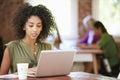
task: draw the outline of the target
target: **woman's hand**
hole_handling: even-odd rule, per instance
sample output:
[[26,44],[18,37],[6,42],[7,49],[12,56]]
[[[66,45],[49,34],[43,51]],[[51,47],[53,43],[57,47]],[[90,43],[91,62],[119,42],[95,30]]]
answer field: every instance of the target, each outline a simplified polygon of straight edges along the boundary
[[32,67],[34,68],[29,68],[28,71],[28,73],[35,73],[37,69],[37,67]]
[[77,47],[83,49],[100,49],[100,46],[96,44],[86,45],[88,44],[78,44]]
[[87,44],[77,44],[78,49],[79,48],[84,48],[82,47],[87,46]]

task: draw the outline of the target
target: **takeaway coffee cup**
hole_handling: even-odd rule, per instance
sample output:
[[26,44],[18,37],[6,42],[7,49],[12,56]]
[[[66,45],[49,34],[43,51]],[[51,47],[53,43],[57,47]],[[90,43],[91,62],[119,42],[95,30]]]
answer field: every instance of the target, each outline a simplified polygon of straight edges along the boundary
[[23,80],[27,79],[28,67],[28,63],[17,63],[18,76],[18,78]]

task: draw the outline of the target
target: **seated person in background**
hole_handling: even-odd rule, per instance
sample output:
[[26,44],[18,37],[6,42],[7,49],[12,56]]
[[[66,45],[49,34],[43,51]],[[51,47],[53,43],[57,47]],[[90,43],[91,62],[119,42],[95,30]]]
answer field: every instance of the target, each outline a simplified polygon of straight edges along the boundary
[[[89,15],[87,16],[83,19],[83,23],[87,32],[86,32],[85,36],[81,39],[79,39],[77,43],[77,47],[82,47],[80,46],[84,45],[97,44],[95,43],[99,40],[99,36],[94,33],[93,28],[93,23],[96,21]],[[85,72],[91,72],[93,62],[92,64],[92,62],[90,63],[91,62],[87,63],[89,62],[84,62],[85,70]],[[91,65],[91,66],[90,67],[90,65]]]
[[104,52],[103,56],[104,58],[103,59],[107,58],[105,59],[107,59],[110,66],[109,66],[111,70],[105,69],[108,67],[104,66],[103,65],[103,61],[101,62],[99,71],[101,75],[102,74],[108,76],[117,77],[120,70],[119,71],[120,65],[120,60],[118,54],[119,54],[118,51],[116,44],[114,40],[111,35],[109,35],[103,24],[99,21],[97,21],[93,24],[94,28],[95,34],[100,36],[100,39],[97,44],[88,45],[84,45],[80,47],[83,48],[87,48],[102,49]]
[[96,21],[90,16],[86,16],[83,20],[83,25],[84,25],[87,32],[86,33],[84,37],[78,40],[77,46],[81,46],[83,43],[85,45],[86,44],[90,45],[88,44],[94,44],[99,40],[99,36],[95,35],[93,30],[93,26],[91,25]]
[[51,13],[50,10],[49,10],[44,6],[43,5],[33,6],[27,3],[24,3],[18,10],[15,14],[15,17],[13,19],[13,26],[15,30],[16,34],[18,38],[18,40],[12,41],[7,44],[6,43],[6,48],[4,52],[3,60],[0,69],[0,74],[7,74],[9,71],[10,69],[11,73],[13,73],[17,71],[17,63],[29,63],[29,68],[31,68],[37,66],[38,60],[40,53],[41,50],[48,50],[52,49],[52,46],[48,43],[44,42],[44,40],[51,31],[51,29],[55,27],[55,23]]

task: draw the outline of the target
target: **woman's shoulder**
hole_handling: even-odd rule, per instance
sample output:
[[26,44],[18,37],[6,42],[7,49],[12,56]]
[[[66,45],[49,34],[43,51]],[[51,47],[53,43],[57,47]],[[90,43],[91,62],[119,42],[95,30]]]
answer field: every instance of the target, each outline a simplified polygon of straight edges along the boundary
[[112,40],[113,38],[111,37],[113,36],[107,33],[105,33],[102,35],[102,39],[105,39],[107,41],[108,40]]
[[50,46],[52,44],[46,41],[42,41],[40,42],[39,40],[38,44],[44,45],[48,46],[46,45]]
[[38,45],[40,45],[42,47],[49,48],[47,49],[52,49],[52,47],[51,43],[44,41],[40,41],[39,43],[38,41]]
[[14,46],[19,44],[20,42],[20,40],[13,40],[15,41],[11,41],[4,45],[7,46]]

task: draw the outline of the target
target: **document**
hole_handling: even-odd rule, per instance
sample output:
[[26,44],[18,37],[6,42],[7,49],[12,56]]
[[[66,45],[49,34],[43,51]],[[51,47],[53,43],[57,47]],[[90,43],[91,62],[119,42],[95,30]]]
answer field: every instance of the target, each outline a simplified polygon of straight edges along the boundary
[[0,75],[0,78],[18,78],[18,75],[14,74],[8,74],[4,75]]

